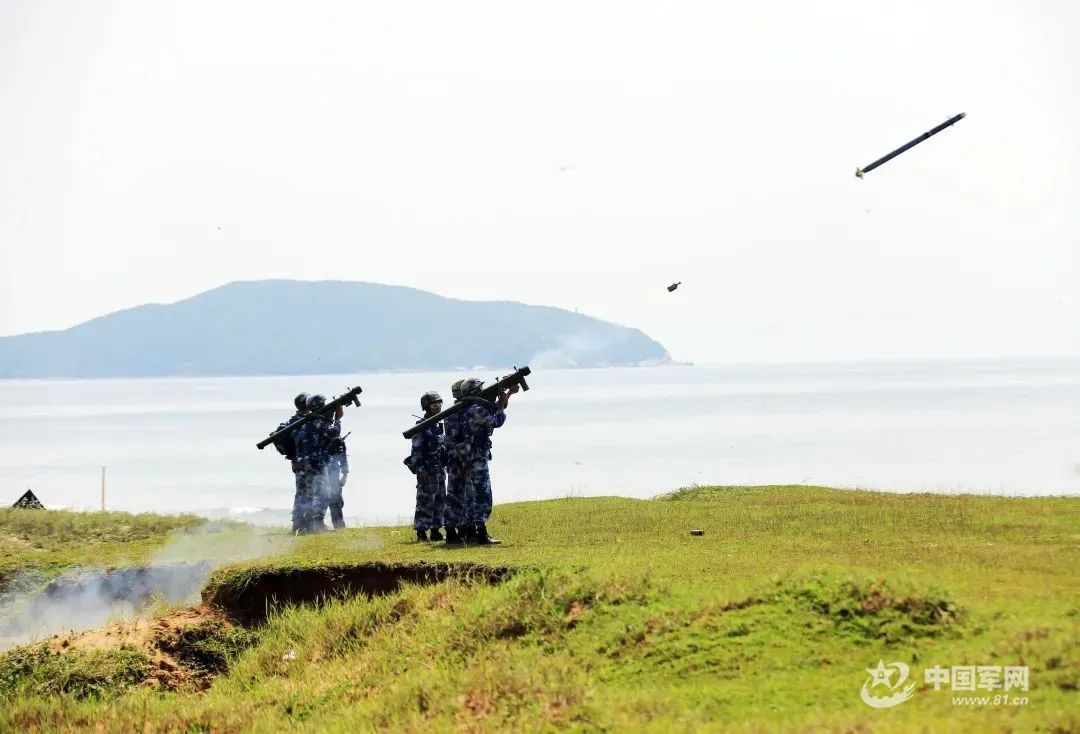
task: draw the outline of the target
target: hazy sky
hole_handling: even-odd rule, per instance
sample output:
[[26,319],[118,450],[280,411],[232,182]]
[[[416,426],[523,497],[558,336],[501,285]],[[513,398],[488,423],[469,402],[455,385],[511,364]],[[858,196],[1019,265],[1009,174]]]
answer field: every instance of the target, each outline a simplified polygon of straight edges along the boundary
[[[349,279],[408,285],[463,299],[505,299],[564,307],[644,329],[679,358],[702,361],[1060,354],[1080,354],[1080,47],[1078,2],[630,2],[200,2],[0,0],[0,334],[63,328],[109,311],[147,302],[171,302],[239,278]],[[962,110],[967,119],[859,181],[853,171]]]

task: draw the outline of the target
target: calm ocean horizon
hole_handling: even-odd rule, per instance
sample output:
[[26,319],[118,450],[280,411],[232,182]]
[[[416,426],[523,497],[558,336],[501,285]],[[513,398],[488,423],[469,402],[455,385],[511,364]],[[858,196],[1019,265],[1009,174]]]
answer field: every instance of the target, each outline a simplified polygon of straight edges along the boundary
[[[809,484],[903,492],[961,492],[1018,495],[1080,495],[1080,359],[992,360],[681,366],[534,371],[530,390],[513,396],[506,426],[496,432],[492,475],[496,503],[601,494],[645,498],[693,484]],[[459,372],[247,377],[0,381],[0,502],[11,504],[29,487],[50,508],[99,509],[102,466],[106,467],[107,507],[111,510],[195,514],[285,525],[293,497],[288,463],[271,447],[259,452],[254,445],[291,414],[291,397],[301,390],[335,395],[352,385],[363,386],[362,407],[345,413],[351,472],[345,491],[345,513],[354,525],[410,522],[414,497],[413,478],[401,463],[409,448],[400,433],[414,422],[420,394],[434,388],[449,398],[449,386]],[[490,380],[500,371],[477,373]]]

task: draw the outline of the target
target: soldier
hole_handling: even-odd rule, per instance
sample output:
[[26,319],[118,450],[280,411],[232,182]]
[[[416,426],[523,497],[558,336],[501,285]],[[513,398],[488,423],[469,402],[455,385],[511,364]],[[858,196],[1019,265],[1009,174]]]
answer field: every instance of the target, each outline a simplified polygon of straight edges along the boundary
[[345,439],[349,434],[333,440],[330,445],[328,466],[329,482],[329,508],[332,525],[334,529],[341,529],[345,528],[343,516],[343,490],[349,473],[349,469]]
[[[289,436],[282,439],[281,446],[274,446],[290,460],[292,472],[294,473],[295,492],[292,513],[292,527],[294,534],[303,526],[303,510],[305,491],[305,477],[302,466],[298,460],[296,454],[295,431]],[[277,430],[280,430],[308,413],[306,402],[308,397],[307,393],[302,392],[294,398],[295,414],[287,421],[279,426]]]
[[[467,493],[471,502],[466,542],[488,545],[500,544],[498,540],[488,534],[486,523],[491,514],[493,502],[488,463],[491,458],[491,437],[493,430],[504,425],[506,418],[505,411],[508,405],[510,394],[518,392],[519,387],[515,385],[508,390],[501,391],[493,407],[475,401],[464,410],[466,433],[470,445],[469,460],[466,471]],[[473,378],[464,381],[461,387],[463,399],[477,396],[483,388],[483,381]]]
[[[340,421],[343,416],[343,407],[338,406],[332,421],[329,417],[320,415],[302,426],[296,432],[297,458],[302,466],[305,477],[301,516],[298,533],[320,532],[328,530],[323,521],[329,502],[329,463],[331,443],[340,436]],[[321,395],[312,395],[307,400],[308,412],[315,412],[326,406],[326,398]]]
[[[417,477],[414,525],[418,540],[422,542],[444,540],[438,529],[442,526],[446,487],[446,473],[444,469],[443,425],[436,423],[412,438],[410,465]],[[423,394],[420,400],[425,419],[441,411],[443,401],[439,393],[432,391]]]
[[[447,544],[459,544],[464,542],[464,533],[468,520],[470,503],[466,491],[465,471],[469,453],[469,447],[463,421],[466,412],[461,411],[445,419],[444,449],[446,456],[447,483],[444,516]],[[455,400],[460,400],[461,396],[460,388],[464,380],[457,380],[452,387],[452,394]]]

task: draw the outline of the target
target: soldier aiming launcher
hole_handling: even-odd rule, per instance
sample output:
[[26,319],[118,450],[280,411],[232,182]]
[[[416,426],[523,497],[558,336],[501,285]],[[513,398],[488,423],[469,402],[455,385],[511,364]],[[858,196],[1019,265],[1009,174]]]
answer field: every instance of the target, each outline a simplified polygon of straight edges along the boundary
[[345,393],[326,403],[323,408],[305,415],[264,439],[256,444],[257,448],[261,450],[279,438],[295,430],[320,415],[327,416],[331,415],[340,407],[350,404],[360,407],[358,397],[362,392],[362,387],[353,387]]
[[528,391],[529,387],[525,378],[531,374],[531,369],[527,366],[517,370],[512,374],[501,378],[492,384],[482,389],[478,395],[462,398],[449,407],[432,416],[421,421],[402,433],[405,438],[409,439],[435,424],[473,404],[485,404],[493,407],[495,401],[503,390],[515,385],[520,385],[523,390]]

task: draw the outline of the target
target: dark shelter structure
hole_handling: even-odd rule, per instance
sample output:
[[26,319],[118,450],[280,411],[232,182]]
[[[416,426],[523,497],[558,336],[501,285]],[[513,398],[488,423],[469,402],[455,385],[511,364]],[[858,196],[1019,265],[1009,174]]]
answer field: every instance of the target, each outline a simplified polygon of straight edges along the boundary
[[44,505],[43,505],[29,488],[13,505],[12,507],[22,509],[45,509]]

